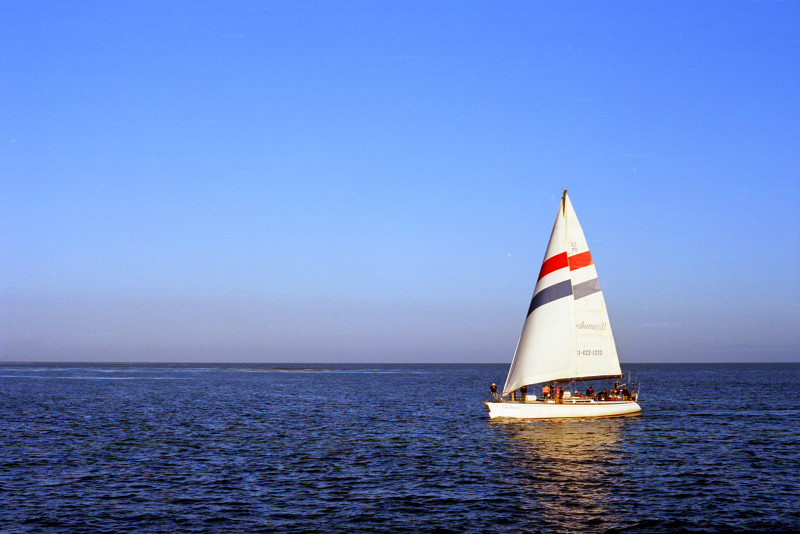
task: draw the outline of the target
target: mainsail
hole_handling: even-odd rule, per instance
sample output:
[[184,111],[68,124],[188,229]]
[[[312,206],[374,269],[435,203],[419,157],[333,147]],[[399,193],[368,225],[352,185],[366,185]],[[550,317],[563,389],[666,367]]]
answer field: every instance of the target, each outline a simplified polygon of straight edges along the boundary
[[526,385],[555,380],[568,380],[574,378],[600,378],[622,376],[609,319],[596,271],[585,237],[566,191],[563,196],[528,312],[503,391],[504,396]]

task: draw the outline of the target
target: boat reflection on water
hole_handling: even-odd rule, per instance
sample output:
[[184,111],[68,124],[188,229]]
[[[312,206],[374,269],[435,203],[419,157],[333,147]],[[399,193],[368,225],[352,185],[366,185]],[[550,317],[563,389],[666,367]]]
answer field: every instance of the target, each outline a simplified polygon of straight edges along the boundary
[[621,517],[615,517],[615,511],[619,511],[618,504],[626,498],[618,491],[626,483],[628,467],[623,450],[623,430],[629,418],[620,417],[607,419],[551,420],[524,421],[503,419],[491,421],[511,436],[511,442],[524,457],[524,468],[517,472],[516,480],[508,480],[513,484],[519,484],[523,498],[530,499],[526,504],[536,510],[537,529],[562,531],[584,529],[601,530],[621,526],[624,522]]

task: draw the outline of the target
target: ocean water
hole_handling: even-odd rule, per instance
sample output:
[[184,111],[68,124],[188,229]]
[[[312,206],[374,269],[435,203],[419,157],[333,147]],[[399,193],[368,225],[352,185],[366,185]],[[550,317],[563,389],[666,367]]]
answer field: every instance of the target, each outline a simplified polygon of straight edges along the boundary
[[475,532],[559,532],[800,531],[800,364],[623,365],[623,369],[641,382],[641,415],[606,419],[534,421],[489,420],[484,406],[490,382],[503,383],[507,365],[224,365],[0,364],[0,532]]

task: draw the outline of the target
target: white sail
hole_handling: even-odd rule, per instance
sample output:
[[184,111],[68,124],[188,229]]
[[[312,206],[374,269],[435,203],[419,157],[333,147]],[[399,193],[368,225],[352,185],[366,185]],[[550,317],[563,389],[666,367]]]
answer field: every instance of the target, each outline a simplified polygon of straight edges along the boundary
[[583,232],[569,198],[565,192],[563,200],[566,217],[566,236],[569,267],[573,291],[573,297],[576,350],[575,373],[569,377],[579,377],[583,378],[621,376],[621,371],[618,356],[604,298],[599,284],[597,271],[593,261]]
[[525,385],[555,380],[617,376],[622,375],[604,300],[595,269],[584,235],[568,197],[565,191],[556,219],[528,313],[503,391],[504,396]]

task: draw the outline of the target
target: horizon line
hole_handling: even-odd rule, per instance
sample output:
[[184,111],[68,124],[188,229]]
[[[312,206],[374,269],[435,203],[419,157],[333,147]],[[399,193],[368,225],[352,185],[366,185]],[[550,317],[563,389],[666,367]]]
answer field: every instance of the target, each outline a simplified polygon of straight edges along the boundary
[[[482,365],[508,365],[507,362],[428,362],[405,361],[383,362],[358,362],[354,361],[328,362],[310,362],[266,361],[261,362],[245,361],[116,361],[100,360],[96,361],[66,360],[0,360],[0,364],[102,364],[125,365],[306,365],[323,366],[346,365]],[[678,361],[674,362],[652,361],[623,362],[621,365],[639,364],[652,365],[692,365],[721,364],[739,364],[744,365],[755,364],[759,365],[780,364],[789,364],[800,365],[799,361]]]

